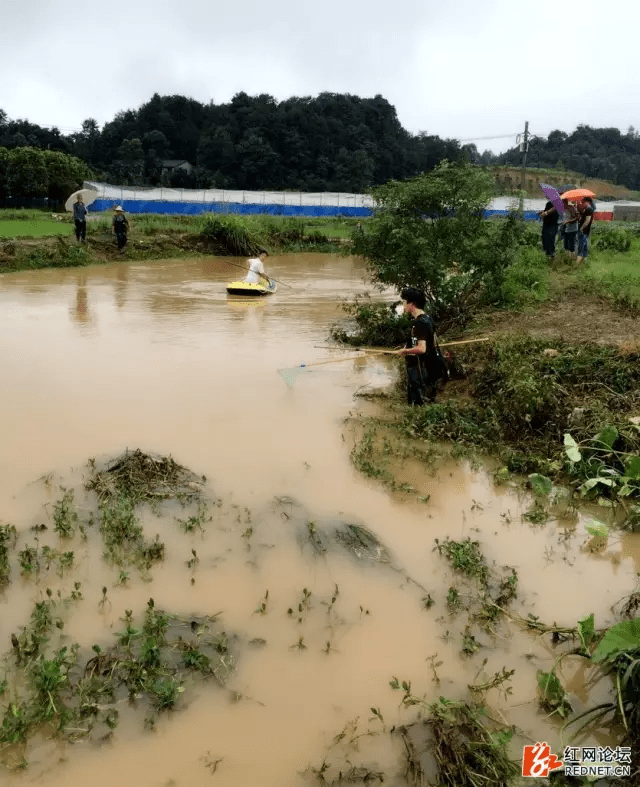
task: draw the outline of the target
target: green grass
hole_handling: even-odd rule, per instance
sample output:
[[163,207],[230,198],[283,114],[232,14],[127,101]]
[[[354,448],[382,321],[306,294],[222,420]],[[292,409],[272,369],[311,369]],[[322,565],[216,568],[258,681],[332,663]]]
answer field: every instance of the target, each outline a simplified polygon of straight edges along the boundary
[[[287,233],[300,239],[310,235],[321,235],[332,238],[348,238],[357,224],[357,219],[331,218],[318,219],[303,217],[257,215],[253,216],[233,216],[231,220],[243,226],[250,234],[264,237],[267,241],[269,236],[278,233]],[[0,237],[42,237],[70,233],[72,229],[71,214],[66,214],[63,221],[50,219],[48,214],[38,211],[0,210]],[[202,214],[193,216],[146,214],[128,214],[132,236],[191,232],[200,233],[210,216],[221,216],[227,214]],[[104,212],[88,222],[87,235],[103,233],[111,230],[112,212]]]
[[590,259],[588,267],[579,273],[579,278],[586,282],[596,283],[601,285],[615,295],[625,293],[632,298],[640,298],[640,241],[635,240],[629,252],[622,254],[610,251],[597,252]]
[[628,251],[622,252],[611,250],[598,250],[593,242],[585,266],[577,267],[572,261],[568,265],[561,262],[551,269],[551,282],[550,293],[552,297],[568,286],[611,297],[615,300],[624,298],[632,302],[640,302],[640,238],[633,237]]
[[59,221],[46,218],[36,218],[25,220],[0,220],[0,237],[8,239],[22,237],[40,237],[53,236],[61,234],[68,234],[72,233],[72,228],[69,224]]

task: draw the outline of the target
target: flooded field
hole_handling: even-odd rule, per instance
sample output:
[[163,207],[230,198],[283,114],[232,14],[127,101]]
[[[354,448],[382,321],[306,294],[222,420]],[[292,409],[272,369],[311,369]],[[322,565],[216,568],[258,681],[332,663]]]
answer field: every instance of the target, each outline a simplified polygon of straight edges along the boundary
[[[12,672],[17,650],[11,639],[28,625],[35,604],[51,600],[58,623],[49,634],[51,649],[78,644],[82,662],[111,648],[132,617],[138,627],[149,608],[175,615],[182,625],[172,650],[192,648],[205,617],[225,640],[223,667],[206,677],[184,670],[184,682],[168,709],[153,708],[144,697],[103,697],[92,716],[60,738],[37,734],[24,746],[3,747],[3,786],[192,787],[199,785],[293,787],[345,777],[397,785],[418,783],[406,769],[404,739],[390,730],[417,722],[419,707],[400,703],[404,693],[389,686],[394,679],[411,682],[411,695],[426,700],[468,698],[468,685],[483,685],[504,668],[515,671],[507,683],[483,696],[494,717],[516,727],[510,754],[519,760],[522,746],[540,740],[561,746],[561,719],[547,717],[536,701],[536,670],[550,670],[558,656],[550,637],[527,629],[518,621],[533,614],[546,624],[569,627],[593,611],[598,629],[616,620],[611,607],[634,590],[640,566],[639,536],[625,533],[596,548],[585,529],[588,513],[534,523],[523,518],[533,502],[508,486],[495,487],[489,474],[466,464],[439,466],[435,472],[409,459],[394,468],[416,491],[397,495],[358,473],[349,459],[358,413],[374,413],[378,405],[353,397],[362,386],[381,387],[392,381],[396,359],[366,358],[300,369],[287,384],[278,370],[343,354],[325,347],[330,325],[342,316],[339,300],[366,289],[360,260],[327,255],[269,257],[268,273],[282,281],[277,293],[261,301],[227,296],[225,286],[239,271],[220,258],[4,274],[0,279],[0,352],[4,382],[0,420],[0,524],[15,524],[18,538],[11,557],[11,582],[0,594],[0,681]],[[145,565],[104,559],[96,493],[85,484],[128,449],[171,458],[194,474],[198,501],[159,498],[136,509],[146,541],[164,544],[163,555]],[[495,626],[469,628],[468,610],[475,598],[436,546],[448,539],[477,541],[491,571],[504,578],[517,575],[517,594]],[[577,713],[609,695],[607,679],[595,683],[581,660],[570,656],[559,669]],[[60,534],[60,501],[69,494],[73,534]],[[118,721],[97,734],[88,734],[91,722],[116,708]],[[599,733],[579,739],[601,746],[613,739]],[[3,712],[17,697],[9,687],[0,698]],[[31,547],[31,569],[17,555]],[[69,672],[70,683],[80,680],[80,668]],[[457,607],[450,602],[453,587],[461,598]]]

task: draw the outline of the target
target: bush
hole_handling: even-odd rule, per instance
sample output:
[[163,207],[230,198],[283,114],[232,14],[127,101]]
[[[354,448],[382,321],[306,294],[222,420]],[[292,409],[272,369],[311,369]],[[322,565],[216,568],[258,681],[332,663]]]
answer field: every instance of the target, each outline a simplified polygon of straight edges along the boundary
[[515,222],[512,217],[490,226],[483,218],[483,212],[494,192],[494,178],[482,168],[442,161],[432,172],[401,182],[392,181],[372,190],[377,206],[374,216],[368,220],[366,231],[356,230],[353,234],[353,252],[365,257],[373,281],[377,284],[394,286],[400,292],[405,286],[415,286],[425,291],[428,301],[427,311],[441,324],[464,325],[479,299],[479,294],[488,280],[497,282],[512,260],[517,247]]
[[[614,349],[598,345],[570,345],[560,341],[515,337],[493,342],[491,348],[478,348],[476,357],[485,355],[484,363],[475,372],[471,402],[465,403],[448,402],[435,408],[412,408],[405,417],[405,428],[415,437],[436,440],[451,440],[460,446],[473,446],[499,454],[512,471],[549,473],[563,465],[563,435],[569,428],[577,441],[588,439],[605,423],[616,426],[621,436],[621,450],[637,453],[640,449],[640,436],[628,421],[629,413],[636,412],[639,400],[640,372],[637,353],[625,356]],[[585,409],[584,423],[579,426],[570,423],[570,416],[576,407]],[[543,352],[554,348],[559,354],[550,357]]]
[[593,250],[610,250],[620,252],[626,252],[631,248],[632,234],[625,229],[603,225],[594,225],[593,236]]
[[346,324],[334,325],[331,330],[331,338],[352,345],[361,345],[385,347],[393,347],[405,343],[412,322],[408,315],[398,315],[395,310],[395,304],[391,304],[371,301],[368,296],[358,296],[351,302],[343,302],[343,309],[350,318]]
[[231,214],[222,215],[218,214],[208,214],[202,222],[201,235],[208,240],[215,243],[229,254],[236,256],[250,256],[256,254],[263,245],[263,236],[253,228],[249,228],[239,217]]

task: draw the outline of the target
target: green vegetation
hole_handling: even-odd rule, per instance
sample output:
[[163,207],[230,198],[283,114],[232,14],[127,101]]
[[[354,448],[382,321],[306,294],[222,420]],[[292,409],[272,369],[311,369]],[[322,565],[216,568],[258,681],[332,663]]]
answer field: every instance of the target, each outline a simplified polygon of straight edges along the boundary
[[[529,164],[542,168],[549,168],[553,172],[560,171],[560,177],[565,174],[562,170],[568,169],[580,173],[584,176],[608,180],[635,190],[640,189],[640,134],[631,126],[625,135],[618,128],[593,128],[587,125],[580,125],[570,134],[557,130],[551,131],[546,140],[538,139],[531,146],[529,154]],[[520,150],[516,147],[492,159],[495,164],[504,164],[521,167],[521,157]]]
[[[263,246],[270,251],[304,251],[335,252],[342,251],[342,239],[356,223],[348,219],[334,219],[336,230],[328,237],[317,230],[312,220],[267,216],[241,216],[230,214],[203,214],[196,216],[170,216],[143,214],[129,217],[131,229],[125,255],[129,260],[152,259],[200,254],[252,256]],[[5,211],[12,218],[5,220],[0,210],[0,238],[4,224],[10,228],[4,236],[12,235],[12,239],[0,244],[0,271],[62,266],[81,266],[120,259],[111,231],[111,215],[91,219],[87,225],[87,243],[77,246],[70,214],[64,214],[60,222],[50,223],[46,214],[35,211],[24,212],[26,220],[15,217],[16,211]],[[21,241],[20,237],[28,235],[30,226],[41,228],[45,237],[32,241]],[[323,220],[323,229],[331,228],[332,220]],[[49,224],[51,232],[44,231]]]
[[[225,104],[203,103],[180,95],[162,96],[156,94],[138,108],[119,113],[101,129],[94,118],[85,119],[80,132],[64,136],[56,129],[46,129],[25,120],[10,120],[0,109],[0,144],[19,151],[33,143],[45,153],[63,151],[79,157],[110,182],[137,185],[169,185],[178,188],[206,188],[360,192],[392,178],[403,179],[431,169],[442,158],[458,159],[464,154],[457,142],[421,133],[414,135],[403,128],[392,105],[380,95],[369,98],[326,92],[314,97],[292,97],[281,102],[266,94],[252,97],[241,91]],[[190,170],[167,171],[162,162],[168,159],[189,161]],[[0,158],[0,197],[3,182]]]
[[213,617],[180,618],[159,610],[150,598],[140,622],[136,623],[131,610],[126,611],[123,630],[115,634],[116,643],[108,648],[95,644],[87,653],[76,643],[59,646],[56,630],[62,628],[66,612],[74,598],[54,597],[48,589],[47,599],[35,605],[30,622],[18,635],[12,635],[13,658],[6,674],[13,687],[11,701],[7,706],[0,725],[0,744],[21,747],[37,732],[45,731],[70,740],[107,733],[117,726],[120,712],[118,708],[122,699],[142,699],[148,713],[146,724],[153,723],[154,713],[174,708],[191,674],[196,673],[224,684],[235,665],[228,638]]
[[10,579],[10,564],[9,557],[10,549],[14,546],[17,539],[17,532],[15,526],[6,524],[0,525],[0,589],[9,583]]
[[206,522],[207,506],[200,500],[203,479],[195,475],[169,457],[154,458],[137,450],[125,454],[98,471],[94,467],[94,472],[87,484],[87,489],[95,491],[98,499],[100,530],[104,542],[106,559],[120,568],[135,565],[143,572],[148,572],[154,562],[164,560],[164,545],[157,534],[153,541],[146,540],[136,513],[136,506],[146,502],[156,510],[162,500],[173,498],[184,504],[198,502],[198,512],[185,520],[188,525],[184,530],[192,530]]
[[11,220],[5,220],[0,218],[0,238],[37,237],[49,237],[60,234],[67,234],[70,230],[68,226],[56,220],[45,218],[42,213],[38,217],[21,220],[17,219]]
[[63,201],[74,191],[81,187],[83,180],[91,178],[93,173],[88,165],[75,156],[55,149],[43,149],[28,146],[26,139],[17,146],[5,147],[1,145],[11,142],[6,137],[6,127],[0,116],[0,199],[10,195],[14,198],[26,198],[46,196],[53,201]]
[[371,277],[376,284],[395,287],[398,291],[407,286],[416,286],[425,291],[428,301],[428,311],[441,326],[456,324],[464,328],[479,291],[499,287],[505,270],[512,263],[520,242],[521,223],[512,217],[501,223],[486,222],[483,217],[483,212],[495,190],[491,174],[475,167],[442,162],[431,173],[402,182],[391,182],[372,190],[379,207],[374,216],[367,224],[366,231],[359,227],[353,235],[353,251],[366,259]]

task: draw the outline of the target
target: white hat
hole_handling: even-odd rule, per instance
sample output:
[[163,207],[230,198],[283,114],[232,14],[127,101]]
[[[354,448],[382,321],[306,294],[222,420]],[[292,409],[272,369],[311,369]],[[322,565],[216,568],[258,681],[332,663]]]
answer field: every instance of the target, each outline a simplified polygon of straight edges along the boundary
[[120,206],[118,206],[113,210],[118,211],[122,211],[123,213],[123,208]]

